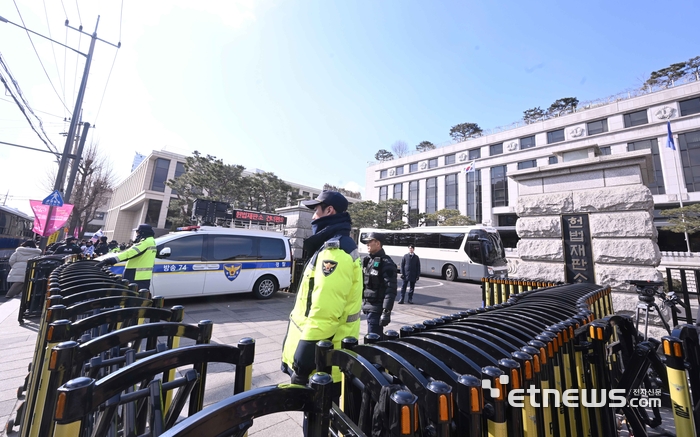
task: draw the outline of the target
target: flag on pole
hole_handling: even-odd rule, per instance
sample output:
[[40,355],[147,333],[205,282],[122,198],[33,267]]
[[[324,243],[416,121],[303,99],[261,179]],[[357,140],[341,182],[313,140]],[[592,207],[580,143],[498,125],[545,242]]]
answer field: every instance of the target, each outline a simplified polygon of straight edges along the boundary
[[667,141],[666,146],[671,149],[675,151],[676,147],[674,142],[673,135],[671,129],[670,121],[671,120],[667,121],[667,131],[668,129]]
[[100,239],[99,238],[103,236],[104,234],[103,230],[101,228],[96,232],[95,232],[91,238],[91,241],[96,242]]
[[472,160],[466,164],[463,170],[464,173],[469,173],[474,171],[475,169],[475,160]]

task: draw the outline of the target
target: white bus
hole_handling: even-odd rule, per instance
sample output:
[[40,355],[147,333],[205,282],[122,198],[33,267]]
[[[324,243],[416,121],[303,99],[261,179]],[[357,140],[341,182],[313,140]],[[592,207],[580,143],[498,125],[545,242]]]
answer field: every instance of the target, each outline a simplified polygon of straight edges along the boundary
[[408,252],[408,244],[415,245],[415,253],[420,257],[421,275],[441,277],[451,282],[458,278],[479,281],[486,276],[507,278],[507,262],[502,242],[497,230],[492,227],[478,226],[433,226],[419,227],[400,230],[388,230],[364,228],[360,229],[359,248],[362,255],[367,255],[366,238],[370,232],[380,232],[386,236],[384,250],[395,262],[400,269],[402,257]]

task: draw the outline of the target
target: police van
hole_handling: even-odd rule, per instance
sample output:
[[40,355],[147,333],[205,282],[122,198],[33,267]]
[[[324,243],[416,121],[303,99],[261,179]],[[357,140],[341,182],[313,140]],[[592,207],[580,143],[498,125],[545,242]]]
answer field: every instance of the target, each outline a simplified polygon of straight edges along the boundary
[[[166,298],[206,296],[250,292],[258,299],[269,299],[280,289],[284,289],[290,287],[292,262],[289,239],[279,232],[203,226],[189,226],[155,239],[157,251],[150,288],[153,295],[158,295]],[[119,263],[111,269],[118,274],[123,273],[124,263]]]

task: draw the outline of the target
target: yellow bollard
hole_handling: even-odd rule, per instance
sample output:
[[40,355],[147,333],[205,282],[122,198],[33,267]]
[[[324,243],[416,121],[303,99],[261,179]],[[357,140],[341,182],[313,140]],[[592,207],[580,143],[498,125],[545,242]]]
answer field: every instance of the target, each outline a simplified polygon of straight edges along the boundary
[[673,409],[676,437],[697,437],[697,432],[694,421],[694,412],[684,362],[684,354],[682,341],[676,337],[665,336],[662,339],[663,350],[666,357],[666,366],[669,385],[669,390]]

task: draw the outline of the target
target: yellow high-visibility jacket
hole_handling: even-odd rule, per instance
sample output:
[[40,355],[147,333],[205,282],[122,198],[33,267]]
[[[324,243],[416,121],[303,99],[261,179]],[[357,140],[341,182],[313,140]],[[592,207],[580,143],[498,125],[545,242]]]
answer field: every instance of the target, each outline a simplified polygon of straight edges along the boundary
[[[335,349],[340,349],[342,339],[349,336],[359,338],[363,281],[361,261],[357,249],[350,254],[340,248],[338,239],[334,238],[327,241],[306,266],[297,295],[295,305],[290,315],[290,322],[283,347],[282,358],[284,365],[298,373],[301,370],[310,374],[314,371],[314,345],[319,340],[332,340]],[[341,375],[337,367],[333,367],[333,381],[340,381]]]
[[156,255],[156,245],[154,237],[147,237],[126,250],[114,255],[120,262],[128,260],[125,267],[124,277],[128,278],[127,273],[131,269],[134,275],[133,280],[150,280],[152,277],[152,272]]

